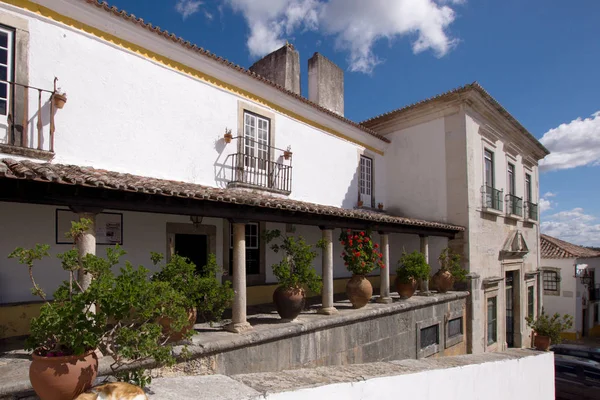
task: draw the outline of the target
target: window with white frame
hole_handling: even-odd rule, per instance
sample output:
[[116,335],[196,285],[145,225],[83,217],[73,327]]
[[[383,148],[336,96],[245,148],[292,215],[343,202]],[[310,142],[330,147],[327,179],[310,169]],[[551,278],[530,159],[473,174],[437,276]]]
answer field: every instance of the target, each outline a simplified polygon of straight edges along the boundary
[[532,188],[531,175],[526,173],[525,176],[525,201],[530,202],[532,202]]
[[270,120],[248,111],[244,111],[244,166],[251,169],[255,169],[265,171],[268,169],[268,162],[270,158]]
[[[249,223],[245,225],[246,262],[246,271],[247,275],[256,275],[260,274],[260,231],[258,223]],[[229,258],[229,272],[231,276],[233,273],[233,227],[230,223],[230,235]]]
[[558,270],[544,270],[543,273],[543,287],[545,294],[560,294],[560,276]]
[[372,207],[372,195],[373,173],[373,161],[371,158],[360,155],[360,180],[359,184],[360,188],[360,199],[366,207]]
[[497,297],[490,297],[487,301],[487,344],[491,345],[497,342]]
[[509,162],[507,170],[508,174],[508,193],[511,195],[515,195],[516,190],[515,179],[515,166]]
[[11,95],[10,86],[8,82],[13,80],[14,46],[14,30],[1,25],[0,26],[0,116],[7,116],[10,112],[10,97]]
[[485,174],[485,186],[492,188],[494,188],[494,183],[495,185],[494,178],[494,153],[486,148],[484,152]]

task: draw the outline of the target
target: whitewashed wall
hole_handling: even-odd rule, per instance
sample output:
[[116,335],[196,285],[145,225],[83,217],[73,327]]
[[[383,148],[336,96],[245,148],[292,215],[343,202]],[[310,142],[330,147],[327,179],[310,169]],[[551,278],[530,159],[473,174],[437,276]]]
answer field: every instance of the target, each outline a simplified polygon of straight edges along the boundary
[[540,353],[539,355],[516,359],[506,360],[405,374],[367,379],[363,381],[332,384],[280,393],[270,393],[261,398],[272,400],[297,400],[310,398],[319,399],[376,400],[395,400],[399,398],[431,400],[444,399],[483,399],[490,400],[523,399],[554,400],[554,353]]
[[542,259],[542,267],[560,268],[560,274],[561,278],[560,287],[560,295],[554,295],[544,294],[543,301],[545,313],[552,315],[555,313],[572,315],[574,318],[574,325],[570,332],[581,331],[581,322],[581,312],[577,311],[581,309],[581,291],[578,295],[578,285],[577,280],[573,278],[575,259]]
[[[29,61],[29,85],[51,89],[54,76],[59,77],[59,85],[68,95],[67,105],[56,113],[55,162],[89,166],[142,175],[223,187],[230,172],[225,166],[231,160],[227,157],[236,151],[236,141],[226,146],[222,139],[226,128],[232,129],[234,136],[238,134],[238,102],[242,101],[261,107],[236,93],[191,77],[90,35],[66,26],[3,4],[1,9],[26,20],[30,34]],[[271,109],[262,107],[267,112],[274,113],[275,145],[280,148],[291,146],[293,153],[293,186],[290,198],[337,206],[352,207],[356,204],[358,189],[358,155],[364,148]],[[62,0],[42,3],[106,30],[124,36],[133,35],[141,46],[161,46],[167,57],[184,58],[195,68],[204,68],[203,72],[223,74],[232,84],[242,85],[253,93],[269,96],[271,100],[310,120],[324,120],[326,126],[369,145],[384,149],[385,143],[351,126],[315,110],[253,79],[191,52],[186,52],[178,45],[84,3]],[[381,155],[374,155],[376,176],[375,183],[376,202],[386,203],[385,172]]]

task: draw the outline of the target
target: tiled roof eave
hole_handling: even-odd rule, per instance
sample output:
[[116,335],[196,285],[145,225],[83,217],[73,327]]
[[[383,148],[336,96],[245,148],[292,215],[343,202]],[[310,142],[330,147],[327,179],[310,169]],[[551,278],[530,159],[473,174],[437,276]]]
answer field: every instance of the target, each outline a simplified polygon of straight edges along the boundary
[[79,186],[163,196],[179,197],[191,199],[243,205],[262,208],[279,209],[286,211],[331,216],[350,219],[368,221],[377,224],[386,224],[408,226],[454,233],[464,231],[463,227],[451,224],[397,216],[374,211],[349,209],[306,202],[235,189],[228,189],[209,187],[197,184],[146,177],[80,166],[44,163],[37,163],[30,161],[18,161],[7,158],[0,160],[0,178],[25,180]]

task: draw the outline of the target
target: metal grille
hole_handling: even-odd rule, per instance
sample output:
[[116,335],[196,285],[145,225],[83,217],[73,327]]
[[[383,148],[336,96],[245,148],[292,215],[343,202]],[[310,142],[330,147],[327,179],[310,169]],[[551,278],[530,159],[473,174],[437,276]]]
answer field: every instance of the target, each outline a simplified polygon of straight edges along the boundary
[[538,219],[538,205],[534,203],[530,202],[525,202],[526,212],[527,218],[531,220],[537,221]]
[[558,291],[558,286],[559,280],[558,273],[554,271],[544,271],[543,276],[544,291],[545,290],[554,291]]
[[455,318],[448,321],[448,338],[451,338],[462,334],[464,332],[462,331],[463,323],[462,317],[457,318]]
[[496,209],[494,210],[502,211],[503,207],[502,206],[502,191],[496,189],[491,186],[484,186],[482,191],[483,193],[483,199],[484,207],[489,208]]
[[522,215],[523,202],[522,199],[516,196],[511,194],[507,194],[506,196],[507,200],[507,211],[511,214],[519,216],[523,216]]
[[497,297],[493,297],[488,299],[487,304],[487,341],[488,345],[495,343],[497,340]]
[[420,348],[423,349],[427,347],[432,345],[439,344],[439,324],[420,329]]

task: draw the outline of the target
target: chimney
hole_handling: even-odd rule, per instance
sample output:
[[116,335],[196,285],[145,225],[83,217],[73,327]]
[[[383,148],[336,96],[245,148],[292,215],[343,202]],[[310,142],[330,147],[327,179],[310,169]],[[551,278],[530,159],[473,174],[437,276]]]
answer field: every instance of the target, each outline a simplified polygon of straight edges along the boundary
[[308,96],[311,101],[340,115],[344,116],[344,71],[331,61],[317,52],[308,60]]
[[252,65],[249,70],[299,95],[300,95],[300,69],[299,54],[295,49],[293,45],[286,43],[283,47],[270,53]]

